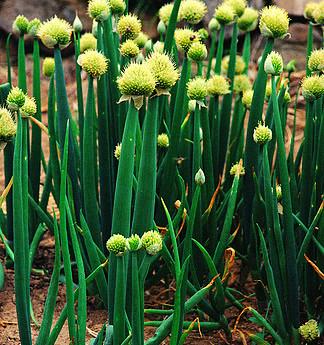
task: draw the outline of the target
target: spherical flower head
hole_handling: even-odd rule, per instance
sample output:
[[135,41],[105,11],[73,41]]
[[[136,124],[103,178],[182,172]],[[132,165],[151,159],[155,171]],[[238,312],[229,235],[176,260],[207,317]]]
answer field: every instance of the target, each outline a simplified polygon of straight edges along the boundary
[[201,77],[194,77],[196,78],[190,80],[187,84],[187,92],[189,99],[198,101],[202,101],[206,98],[207,94],[207,88],[205,79]]
[[324,1],[323,1],[319,3],[318,3],[313,13],[314,19],[317,24],[324,25]]
[[[159,18],[166,26],[170,23],[169,22],[173,8],[174,4],[173,3],[170,3],[163,5],[159,10],[158,16],[159,14]],[[180,11],[179,11],[177,20],[179,21],[180,17]]]
[[25,96],[25,102],[23,106],[21,107],[20,112],[22,116],[26,117],[35,115],[37,110],[37,107],[35,99],[28,96]]
[[83,25],[76,11],[76,15],[72,25],[73,29],[76,33],[80,33],[83,29]]
[[235,13],[236,16],[239,17],[243,14],[245,9],[247,5],[247,4],[246,0],[225,0],[225,3],[229,4],[233,9]]
[[152,231],[148,231],[143,234],[141,239],[142,241],[142,246],[146,251],[149,255],[153,256],[159,253],[162,249],[163,240],[159,232],[158,231],[150,230]]
[[237,93],[241,93],[248,90],[252,88],[252,86],[251,82],[249,78],[246,74],[243,74],[235,76],[234,81],[234,91]]
[[291,98],[290,94],[288,90],[286,90],[284,96],[284,102],[286,103],[290,103],[291,102]]
[[237,22],[240,30],[246,32],[253,31],[257,27],[258,21],[258,11],[252,8],[246,7],[241,17],[239,17]]
[[225,25],[229,24],[233,22],[235,18],[235,13],[232,7],[232,6],[225,2],[221,4],[215,9],[215,17],[219,23]]
[[169,138],[167,134],[166,133],[162,133],[158,135],[157,139],[157,143],[158,147],[164,148],[168,148],[169,146]]
[[237,163],[233,165],[232,166],[230,170],[230,175],[233,176],[244,176],[245,174],[245,168],[239,163]]
[[215,75],[207,81],[206,85],[208,94],[212,96],[224,95],[229,93],[230,91],[230,86],[228,80],[224,77],[219,75]]
[[206,4],[202,1],[198,0],[185,0],[181,2],[181,3],[179,11],[181,19],[190,24],[198,24],[203,18],[207,12],[207,8]]
[[101,53],[95,50],[87,50],[87,51],[79,55],[77,62],[82,68],[85,72],[93,78],[99,78],[104,74],[107,72],[108,66],[108,61],[106,57]]
[[111,10],[112,15],[118,16],[122,15],[125,11],[126,7],[126,2],[125,4],[124,0],[109,0],[110,12]]
[[57,46],[61,49],[63,49],[69,45],[71,37],[72,31],[72,26],[66,21],[55,16],[54,17],[41,24],[38,31],[38,36],[42,42],[47,48],[51,49]]
[[32,36],[36,37],[40,26],[41,25],[41,21],[37,18],[35,18],[29,22],[28,27],[28,34]]
[[175,65],[169,56],[165,53],[153,52],[148,58],[146,62],[152,73],[156,82],[156,88],[158,91],[165,90],[169,90],[173,86],[174,86],[179,77],[178,71]]
[[135,39],[140,32],[142,27],[141,23],[137,16],[133,14],[129,14],[121,17],[120,18],[117,25],[117,30],[120,35],[121,35],[123,39]]
[[18,35],[23,35],[27,33],[28,31],[28,27],[29,23],[28,19],[24,16],[22,15],[18,15],[14,21],[12,25],[12,31]]
[[161,53],[161,55],[164,51],[164,42],[158,41],[154,43],[153,47],[153,51],[159,53]]
[[199,37],[197,33],[192,30],[187,28],[182,28],[184,29],[176,29],[174,35],[176,43],[178,50],[182,51],[186,53],[187,53],[193,43],[199,41]]
[[118,160],[120,159],[121,152],[122,146],[122,144],[120,143],[118,143],[115,148],[114,153],[115,158]]
[[90,0],[88,4],[88,13],[91,18],[99,22],[104,21],[108,18],[109,14],[109,5],[107,0]]
[[309,2],[305,5],[304,12],[304,17],[309,20],[313,22],[315,21],[313,13],[316,8],[317,8],[318,4],[318,3],[313,2]]
[[210,32],[215,32],[219,30],[220,30],[220,24],[216,18],[214,16],[210,21],[208,25],[208,28]]
[[11,114],[6,108],[0,107],[0,145],[1,147],[1,142],[5,142],[5,143],[9,141],[15,136],[16,132],[16,125]]
[[299,327],[299,332],[303,339],[309,342],[316,340],[320,335],[318,324],[316,320],[311,319],[304,324]]
[[205,60],[207,56],[207,50],[206,45],[200,42],[194,42],[188,51],[188,56],[191,60],[196,61],[196,62]]
[[[242,74],[244,71],[246,66],[242,56],[238,55],[236,56],[235,67],[235,74]],[[226,75],[228,71],[230,57],[231,56],[227,55],[222,60],[221,66],[222,74]]]
[[140,49],[144,48],[144,47],[148,40],[148,35],[142,32],[140,32],[136,38],[135,37],[134,41]]
[[107,250],[117,256],[122,256],[126,253],[127,249],[126,243],[126,239],[123,235],[117,234],[113,235],[108,239],[108,240],[106,244]]
[[272,51],[267,57],[264,64],[264,69],[267,74],[274,75],[279,75],[282,73],[283,69],[283,61],[282,57],[278,52]]
[[323,73],[324,71],[324,50],[323,48],[318,50],[313,50],[309,58],[308,65],[309,69],[313,72],[319,72]]
[[137,234],[133,234],[132,236],[126,239],[126,246],[128,250],[134,252],[134,251],[138,251],[142,247],[142,243],[141,239]]
[[260,122],[259,122],[258,126],[254,129],[253,138],[256,143],[260,145],[263,145],[270,141],[272,138],[272,133],[271,129],[267,128],[269,127],[265,125]]
[[136,57],[139,53],[139,48],[136,43],[132,40],[129,39],[122,43],[120,47],[120,51],[121,55],[125,57],[132,58]]
[[313,101],[321,97],[324,93],[324,75],[319,76],[315,75],[313,76],[307,77],[303,79],[302,84],[302,93],[305,99],[312,101]]
[[289,19],[287,11],[283,9],[276,6],[270,6],[262,9],[261,14],[259,26],[262,35],[266,37],[279,38],[284,38],[288,34],[289,24]]
[[138,64],[131,62],[126,68],[121,75],[117,80],[118,87],[122,95],[120,102],[129,100],[133,99],[135,107],[138,109],[143,105],[143,98],[151,95],[155,88],[156,82],[153,74],[147,63]]
[[55,63],[54,58],[48,57],[46,57],[43,62],[43,72],[44,76],[49,77],[50,77],[54,74],[55,68]]
[[278,201],[281,201],[282,197],[282,188],[280,184],[277,184],[276,187],[276,197]]
[[202,169],[200,168],[195,175],[195,183],[200,186],[202,186],[205,182],[205,175]]
[[87,50],[95,50],[97,46],[97,40],[95,37],[92,33],[86,33],[82,35],[80,39],[80,53],[82,53],[86,51]]
[[198,34],[200,42],[202,42],[207,41],[207,40],[209,36],[208,32],[205,28],[201,28],[198,30]]
[[251,107],[254,91],[252,89],[248,89],[250,90],[247,90],[243,92],[242,101],[243,105],[247,108],[245,109],[250,109]]
[[11,89],[7,97],[7,104],[9,109],[15,111],[16,111],[24,105],[25,101],[25,95],[23,91],[19,88],[17,87],[15,87]]

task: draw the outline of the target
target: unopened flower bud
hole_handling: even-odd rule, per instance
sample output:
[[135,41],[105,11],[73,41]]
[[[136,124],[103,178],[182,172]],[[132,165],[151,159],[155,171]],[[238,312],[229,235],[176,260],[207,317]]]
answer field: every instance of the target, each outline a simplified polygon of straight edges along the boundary
[[50,57],[46,57],[43,62],[43,72],[44,76],[49,77],[50,77],[54,74],[55,68],[55,63],[54,59]]
[[205,175],[202,169],[199,169],[195,175],[195,183],[200,186],[202,186],[205,182]]
[[267,57],[264,64],[264,69],[267,74],[275,75],[279,75],[282,73],[283,69],[283,61],[282,57],[279,53],[272,51]]

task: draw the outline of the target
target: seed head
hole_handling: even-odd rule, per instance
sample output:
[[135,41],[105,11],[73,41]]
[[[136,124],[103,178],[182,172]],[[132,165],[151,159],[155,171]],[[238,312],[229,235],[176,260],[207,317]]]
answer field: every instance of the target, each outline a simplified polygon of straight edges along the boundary
[[156,90],[169,90],[173,86],[174,86],[179,77],[179,73],[175,65],[169,56],[164,53],[154,52],[147,58],[147,64],[151,71],[154,77],[156,84]]
[[142,243],[141,238],[136,234],[134,234],[130,236],[132,237],[127,238],[126,241],[126,246],[129,251],[137,251],[142,248]]
[[23,106],[21,107],[20,111],[22,116],[26,117],[35,115],[37,110],[37,107],[35,99],[28,96],[25,96],[25,102]]
[[107,0],[90,0],[88,4],[88,13],[90,17],[98,22],[104,21],[108,18],[109,14],[109,5]]
[[288,34],[289,24],[289,19],[287,11],[283,9],[276,6],[270,6],[262,9],[261,14],[259,26],[262,35],[266,37],[278,38],[282,39]]
[[195,175],[195,183],[200,186],[202,186],[205,182],[205,175],[202,169],[200,168]]
[[229,24],[233,22],[235,18],[235,13],[232,7],[232,6],[225,2],[221,4],[215,9],[215,17],[220,24],[224,24],[225,25]]
[[110,252],[117,256],[122,256],[126,253],[127,249],[126,244],[126,239],[124,236],[119,234],[114,234],[116,235],[112,235],[108,240],[106,244],[106,246],[109,252]]
[[153,256],[159,253],[162,249],[162,245],[163,241],[161,236],[159,232],[153,230],[149,231],[148,231],[143,234],[141,239],[142,241],[142,246],[146,251],[149,255]]
[[258,20],[258,11],[252,8],[248,7],[246,8],[245,8],[244,12],[241,17],[238,18],[238,26],[241,31],[243,31],[247,32],[255,30],[256,26],[257,28]]
[[308,101],[313,101],[321,97],[324,93],[324,75],[319,76],[315,75],[313,76],[307,77],[303,79],[302,84],[302,93],[305,99],[310,100]]
[[253,138],[256,143],[260,145],[263,145],[270,141],[272,138],[272,133],[271,129],[267,128],[269,127],[265,125],[260,122],[259,122],[258,126],[254,129]]
[[134,58],[138,55],[140,50],[139,49],[138,45],[132,40],[129,39],[122,43],[120,47],[120,52],[122,56],[130,58]]
[[[235,74],[242,74],[244,71],[246,66],[244,61],[242,57],[239,55],[236,56],[235,67]],[[231,56],[227,55],[222,60],[221,66],[222,74],[227,75],[229,64],[230,57]]]
[[119,89],[122,95],[133,96],[147,96],[151,95],[155,88],[155,79],[151,70],[146,63],[140,64],[134,63],[130,63],[122,73],[117,81]]
[[137,37],[141,30],[142,26],[140,21],[136,15],[132,14],[128,14],[121,17],[118,22],[117,29],[118,33],[122,36],[123,39],[134,39]]
[[201,28],[198,30],[198,34],[200,42],[203,42],[207,40],[209,36],[208,32],[205,28]]
[[229,83],[225,77],[219,75],[215,75],[206,82],[207,90],[208,94],[212,96],[223,95],[227,94],[231,91],[229,90],[230,86]]
[[157,139],[157,143],[158,147],[164,148],[168,148],[169,146],[169,138],[167,134],[166,133],[162,133],[158,135]]
[[41,25],[41,21],[37,18],[35,18],[29,22],[28,27],[28,34],[32,36],[36,37],[40,26]]
[[196,61],[196,62],[205,60],[207,56],[207,50],[206,45],[200,42],[194,42],[188,51],[188,56],[191,60]]
[[115,158],[118,160],[120,159],[121,152],[122,146],[122,144],[120,143],[118,143],[115,148],[114,153]]
[[[173,3],[169,3],[164,5],[159,9],[159,14],[158,14],[160,19],[166,26],[169,24],[169,20],[173,9],[174,4]],[[179,22],[180,17],[180,13],[178,13],[178,17],[177,19]]]
[[17,87],[13,87],[10,91],[7,97],[7,104],[9,109],[15,111],[16,111],[24,105],[25,101],[25,95],[23,91],[19,88]]
[[318,50],[313,50],[309,58],[308,65],[311,71],[314,72],[319,72],[323,73],[324,71],[324,50],[323,48]]
[[219,30],[220,28],[220,24],[216,18],[214,16],[210,21],[208,25],[208,28],[210,32],[215,32]]
[[232,166],[230,170],[230,175],[233,176],[244,176],[245,174],[245,168],[239,163],[237,163],[233,165]]
[[42,42],[47,48],[51,49],[57,46],[61,49],[63,49],[69,45],[71,37],[72,31],[72,26],[66,21],[55,16],[54,17],[41,24],[38,31],[38,36]]
[[77,11],[75,17],[75,18],[72,25],[73,29],[76,33],[80,33],[83,29],[83,26],[81,21],[77,13]]
[[176,29],[174,35],[176,43],[178,50],[182,51],[186,53],[187,53],[193,43],[199,41],[199,37],[197,33],[190,29],[186,28],[182,29]]
[[107,72],[108,66],[108,61],[106,57],[101,53],[95,50],[88,50],[80,55],[79,55],[78,59],[78,63],[86,73],[90,75],[93,78],[99,78],[104,74]]
[[243,92],[242,101],[243,105],[248,109],[252,108],[251,107],[253,96],[254,91],[251,89],[249,89]]
[[134,41],[140,49],[144,48],[144,47],[148,40],[148,35],[142,32],[140,32],[136,38],[135,37]]
[[0,108],[0,145],[1,147],[1,142],[5,142],[5,143],[9,141],[15,136],[16,132],[16,125],[10,112],[10,111],[5,108],[1,107]]
[[314,11],[317,7],[318,3],[313,2],[309,2],[305,5],[304,12],[304,17],[309,20],[313,22],[315,22],[314,15],[313,16]]
[[191,24],[198,24],[203,18],[207,12],[207,8],[206,4],[202,1],[198,0],[185,0],[181,2],[181,3],[179,11],[181,20],[183,20],[188,23]]
[[18,15],[14,21],[12,25],[12,29],[14,33],[18,35],[22,35],[27,34],[28,30],[29,21],[28,20],[24,15]]
[[319,3],[318,3],[315,9],[314,10],[313,15],[316,23],[322,25],[324,25],[324,1],[323,1]]
[[225,0],[224,2],[228,4],[232,7],[234,11],[236,16],[238,17],[242,16],[247,5],[246,0]]
[[303,339],[307,341],[307,342],[311,342],[319,338],[320,334],[317,321],[312,319],[299,327],[299,332]]
[[93,34],[91,33],[86,33],[82,35],[80,39],[80,52],[82,53],[86,51],[87,50],[95,50],[97,46],[97,40]]
[[110,12],[111,10],[112,15],[119,16],[123,14],[125,12],[126,6],[125,2],[122,0],[109,0]]
[[50,77],[54,74],[55,68],[55,63],[54,59],[50,57],[46,57],[43,62],[43,72],[44,76],[49,77]]
[[279,75],[282,73],[283,69],[283,61],[282,57],[278,52],[272,51],[267,57],[264,64],[264,69],[267,74],[275,75]]
[[252,86],[251,82],[249,78],[246,74],[243,74],[235,76],[234,81],[234,91],[237,93],[241,93],[248,90],[252,88]]
[[207,94],[207,88],[205,79],[201,77],[194,77],[196,78],[190,80],[187,84],[187,92],[189,99],[198,101],[202,101],[206,98]]

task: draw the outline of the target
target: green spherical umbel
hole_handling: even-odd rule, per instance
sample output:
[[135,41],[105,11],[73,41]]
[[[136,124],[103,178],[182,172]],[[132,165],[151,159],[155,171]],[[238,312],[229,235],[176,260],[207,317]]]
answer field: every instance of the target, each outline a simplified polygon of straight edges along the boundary
[[312,51],[312,52],[309,58],[308,65],[309,69],[313,72],[319,72],[323,73],[324,71],[324,50],[323,48],[321,49]]
[[323,1],[319,3],[318,3],[314,10],[313,14],[314,18],[314,19],[317,24],[324,25],[324,1]]
[[20,112],[22,116],[27,117],[36,115],[37,107],[35,99],[28,96],[25,96],[25,101],[24,105],[20,108]]
[[164,148],[168,148],[169,146],[169,138],[167,134],[166,133],[162,133],[158,135],[157,139],[157,143],[158,147]]
[[251,107],[254,91],[251,89],[247,90],[243,92],[242,100],[242,104],[248,109],[252,108]]
[[93,78],[99,78],[104,74],[107,72],[108,66],[108,61],[105,56],[101,53],[95,50],[88,50],[80,55],[79,55],[78,59],[78,63],[82,68],[85,72]]
[[232,7],[234,11],[236,16],[238,17],[242,16],[247,5],[247,4],[246,0],[225,0],[224,2],[228,4]]
[[238,18],[238,21],[237,21],[239,29],[242,31],[247,32],[255,30],[256,26],[257,28],[258,20],[258,11],[252,8],[249,8],[249,7],[245,9],[244,12],[240,18]]
[[[158,12],[159,18],[162,22],[163,21],[166,26],[169,24],[169,20],[173,9],[174,4],[172,3],[171,3],[163,5],[159,10],[159,14]],[[179,21],[180,17],[180,12],[179,10],[177,21]]]
[[54,74],[55,68],[55,63],[54,58],[48,57],[46,57],[43,62],[43,72],[44,76],[49,77],[50,77]]
[[311,342],[315,340],[320,337],[320,334],[317,321],[313,319],[311,319],[304,324],[299,327],[299,332],[303,339],[307,341],[307,342]]
[[315,75],[313,76],[307,77],[303,79],[302,84],[302,93],[305,99],[310,100],[308,101],[313,101],[320,98],[324,93],[324,75],[319,76]]
[[97,40],[95,37],[92,33],[86,33],[82,35],[80,39],[80,53],[82,53],[86,51],[87,50],[95,50],[97,46]]
[[245,174],[245,168],[239,163],[237,163],[233,165],[232,166],[230,170],[230,175],[233,176],[244,176]]
[[117,256],[124,256],[127,250],[126,242],[126,238],[122,235],[118,234],[115,234],[110,237],[107,242],[106,245],[108,251]]
[[232,6],[227,3],[222,3],[215,9],[215,13],[214,15],[217,20],[220,24],[226,25],[231,23],[234,21],[235,17],[235,13],[232,7]]
[[120,52],[122,56],[130,58],[134,58],[139,54],[140,50],[137,44],[132,40],[127,40],[121,44],[120,48]]
[[256,143],[260,145],[263,145],[270,141],[272,138],[272,133],[271,129],[267,128],[269,127],[264,125],[260,122],[259,122],[258,126],[254,129],[253,138]]
[[180,17],[181,19],[190,24],[198,24],[203,18],[207,12],[207,8],[206,4],[202,1],[198,0],[185,0],[181,2],[181,3],[179,11]]
[[40,26],[41,25],[41,21],[37,18],[35,18],[29,22],[28,27],[28,34],[32,36],[36,37]]
[[318,3],[313,2],[309,2],[305,5],[304,12],[304,17],[309,20],[313,22],[315,21],[314,16],[314,11],[317,7]]
[[14,21],[12,25],[12,31],[18,35],[22,35],[27,34],[28,30],[29,21],[28,20],[25,16],[21,15],[18,15]]
[[200,42],[194,42],[191,46],[189,50],[188,49],[188,54],[187,54],[190,59],[197,62],[202,61],[206,59],[208,53],[205,44],[204,44]]
[[252,86],[251,82],[249,78],[246,74],[243,74],[235,76],[234,81],[234,91],[237,93],[241,93],[248,90],[252,88]]
[[264,69],[266,73],[272,75],[276,76],[281,74],[283,70],[283,61],[282,57],[279,53],[272,51],[274,52],[269,53],[265,61],[264,65]]
[[137,251],[142,248],[142,243],[141,238],[136,234],[134,234],[130,236],[132,237],[126,239],[126,246],[128,250],[132,252]]
[[1,148],[1,143],[5,143],[9,141],[15,136],[16,132],[16,125],[11,114],[6,108],[0,107],[0,146]]
[[186,53],[187,53],[193,43],[199,41],[199,37],[197,33],[190,29],[186,28],[182,29],[176,29],[174,35],[176,43],[178,50],[182,51]]
[[109,0],[110,12],[111,10],[112,15],[119,16],[123,14],[125,12],[126,6],[125,2],[122,0]]
[[228,94],[230,91],[230,87],[229,83],[225,77],[219,75],[215,75],[207,81],[206,85],[208,94],[212,96],[216,96]]
[[21,89],[17,87],[13,87],[10,91],[7,97],[7,102],[8,108],[14,111],[16,111],[23,106],[25,102],[25,98],[26,98],[24,93]]
[[159,253],[162,249],[162,245],[163,241],[161,236],[159,232],[158,231],[150,230],[152,231],[148,231],[143,234],[141,239],[142,241],[142,246],[146,251],[149,255],[153,256]]
[[147,43],[148,39],[148,35],[142,32],[140,32],[136,38],[135,37],[134,41],[140,49],[144,48],[146,43]]
[[205,79],[201,77],[194,77],[196,78],[190,80],[187,84],[187,94],[190,100],[202,101],[206,98],[207,94],[207,88]]
[[140,21],[137,16],[132,14],[128,14],[121,17],[120,18],[117,25],[117,29],[118,33],[122,36],[123,39],[135,39],[141,31],[142,26]]
[[54,17],[45,22],[40,25],[38,32],[38,36],[42,42],[47,48],[51,49],[55,47],[60,47],[58,48],[63,49],[69,45],[71,37],[72,31],[72,26],[66,21],[55,16]]
[[276,6],[270,6],[262,9],[261,14],[259,26],[262,35],[266,37],[279,38],[284,38],[288,34],[289,24],[289,19],[287,11],[283,9]]
[[[235,74],[237,74],[239,75],[243,73],[245,69],[246,65],[242,57],[243,56],[238,55],[236,56],[235,69]],[[221,68],[222,74],[227,75],[228,71],[230,56],[228,55],[222,59]]]
[[109,14],[109,5],[107,0],[90,0],[88,4],[88,13],[90,17],[98,22],[104,21],[108,18]]

